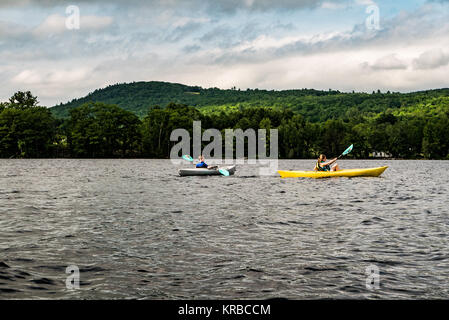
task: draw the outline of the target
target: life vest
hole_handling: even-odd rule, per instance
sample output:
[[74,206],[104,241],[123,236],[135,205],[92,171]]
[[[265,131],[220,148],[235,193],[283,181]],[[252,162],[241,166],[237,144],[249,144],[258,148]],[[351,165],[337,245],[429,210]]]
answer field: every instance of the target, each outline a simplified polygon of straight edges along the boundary
[[196,168],[206,168],[209,166],[203,161],[201,162],[197,164],[196,163]]
[[329,165],[327,165],[323,167],[321,165],[320,161],[318,160],[316,164],[315,169],[318,171],[330,171],[330,169],[331,169]]

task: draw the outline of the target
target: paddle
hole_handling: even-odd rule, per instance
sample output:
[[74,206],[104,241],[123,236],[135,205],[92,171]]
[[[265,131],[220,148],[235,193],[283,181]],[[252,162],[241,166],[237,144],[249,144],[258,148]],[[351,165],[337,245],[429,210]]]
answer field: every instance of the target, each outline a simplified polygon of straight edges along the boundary
[[[218,171],[220,171],[218,172],[224,176],[229,176],[230,174],[228,170],[220,168]],[[183,155],[182,158],[187,161],[192,162],[195,160],[189,155]]]
[[228,170],[220,168],[218,171],[224,176],[229,176],[230,174]]
[[353,144],[345,150],[337,159],[341,158],[341,157],[346,155],[350,153],[353,149]]

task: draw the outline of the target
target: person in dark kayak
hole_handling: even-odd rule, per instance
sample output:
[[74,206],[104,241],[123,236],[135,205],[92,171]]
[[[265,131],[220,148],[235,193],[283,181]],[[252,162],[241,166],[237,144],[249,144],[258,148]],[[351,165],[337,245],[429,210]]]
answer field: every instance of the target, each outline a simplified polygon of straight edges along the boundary
[[196,164],[196,168],[208,168],[208,166],[205,162],[205,160],[203,156],[201,154],[199,157],[199,163]]
[[211,169],[215,169],[219,168],[217,166],[213,166],[209,167],[205,162],[204,156],[202,155],[200,155],[199,158],[199,163],[196,164],[196,168],[205,168],[209,169],[213,170]]
[[314,169],[316,171],[337,171],[341,170],[339,166],[336,162],[338,159],[339,158],[335,158],[327,162],[326,163],[327,159],[326,156],[323,154],[321,154],[318,159]]

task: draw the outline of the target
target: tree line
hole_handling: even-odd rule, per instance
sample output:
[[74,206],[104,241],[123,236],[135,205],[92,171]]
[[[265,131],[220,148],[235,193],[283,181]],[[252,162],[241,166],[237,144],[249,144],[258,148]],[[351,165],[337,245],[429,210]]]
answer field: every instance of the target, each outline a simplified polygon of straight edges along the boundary
[[230,129],[278,129],[279,159],[316,158],[321,152],[333,157],[339,154],[352,143],[356,146],[350,157],[359,158],[369,158],[373,152],[383,152],[396,158],[417,159],[449,159],[449,105],[446,99],[436,98],[434,105],[424,108],[417,104],[395,110],[391,109],[379,113],[363,114],[354,110],[341,117],[319,122],[310,121],[307,117],[289,108],[258,107],[254,106],[210,112],[202,112],[194,107],[176,103],[169,103],[166,107],[155,106],[148,108],[147,114],[142,118],[137,117],[134,113],[113,105],[98,102],[87,102],[69,111],[69,117],[63,119],[54,117],[50,110],[38,105],[37,97],[28,92],[17,92],[6,102],[0,104],[0,158],[34,158],[57,157],[88,158],[132,158],[136,157],[159,158],[168,158],[172,147],[176,142],[169,141],[172,130],[183,127],[192,135],[193,121],[201,120],[203,129],[212,128],[221,130]]
[[388,109],[394,112],[406,108],[418,106],[426,107],[435,103],[439,104],[438,99],[442,98],[447,100],[449,96],[449,89],[439,89],[407,93],[373,91],[372,93],[356,92],[341,92],[337,90],[296,89],[290,90],[276,90],[248,89],[243,90],[235,88],[230,89],[206,88],[166,82],[151,81],[144,82],[120,83],[96,90],[85,96],[51,108],[54,115],[58,117],[64,118],[69,116],[69,110],[91,101],[113,104],[132,112],[142,119],[148,112],[148,106],[158,105],[165,106],[172,102],[178,104],[184,104],[198,108],[203,114],[222,110],[226,112],[254,107],[258,108],[265,107],[276,109],[287,108],[304,116],[309,122],[325,122],[325,120],[352,117],[357,114],[365,116],[373,116]]

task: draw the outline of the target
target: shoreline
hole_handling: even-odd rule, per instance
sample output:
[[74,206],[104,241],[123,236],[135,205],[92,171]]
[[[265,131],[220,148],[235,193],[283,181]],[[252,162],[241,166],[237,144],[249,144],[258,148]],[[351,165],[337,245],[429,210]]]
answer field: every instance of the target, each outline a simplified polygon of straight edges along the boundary
[[[122,158],[74,158],[70,157],[64,158],[59,158],[0,158],[0,160],[172,160],[168,158],[138,158],[136,157]],[[407,158],[358,158],[356,159],[353,158],[349,159],[339,159],[339,161],[400,161],[449,161],[449,159],[439,159]],[[293,161],[304,160],[317,161],[313,158],[305,158],[289,159],[279,158],[278,161]],[[214,162],[216,160],[210,159]],[[232,159],[235,161],[236,159]]]

